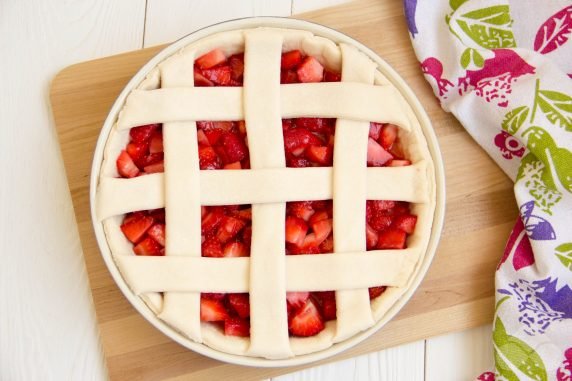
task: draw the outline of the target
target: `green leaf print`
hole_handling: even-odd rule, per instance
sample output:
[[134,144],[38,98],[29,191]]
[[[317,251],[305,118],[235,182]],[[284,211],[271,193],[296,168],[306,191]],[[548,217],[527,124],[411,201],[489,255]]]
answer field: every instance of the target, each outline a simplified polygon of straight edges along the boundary
[[539,90],[536,96],[535,102],[536,102],[549,121],[553,124],[565,129],[566,130],[572,132],[572,98],[566,94],[554,91],[544,90]]
[[558,147],[550,134],[539,126],[532,126],[524,130],[523,137],[527,137],[527,148],[544,164],[545,168],[542,174],[542,181],[550,188],[556,190],[563,189],[572,193],[572,153],[565,148]]
[[520,128],[523,124],[527,117],[529,113],[530,109],[528,106],[522,106],[508,112],[505,116],[502,122],[502,128],[507,132],[513,136]]
[[536,351],[522,340],[514,336],[508,334],[500,318],[496,317],[493,335],[493,340],[495,348],[495,361],[498,361],[496,365],[501,375],[509,380],[518,380],[518,378],[512,369],[516,368],[521,372],[534,380],[541,381],[547,380],[547,375],[543,361]]
[[458,16],[455,12],[449,20],[450,26],[459,37],[460,33],[456,29],[458,28],[475,43],[480,47],[488,49],[517,47],[515,41],[511,27],[512,22],[509,11],[508,5],[500,5],[474,10]]
[[506,380],[511,381],[520,381],[518,377],[503,360],[500,356],[497,349],[496,348],[494,349],[495,367],[502,377],[503,376]]
[[467,48],[462,54],[460,60],[461,65],[464,69],[468,68],[472,61],[476,68],[481,68],[484,64],[484,60],[477,50],[471,48]]
[[568,270],[572,271],[572,242],[568,242],[570,243],[565,243],[560,245],[555,249],[556,251],[555,255],[557,256],[560,261]]
[[454,10],[455,10],[464,3],[469,0],[451,0],[449,1],[450,7]]
[[529,153],[522,159],[517,177],[517,181],[524,181],[524,185],[528,189],[529,193],[535,200],[535,205],[547,214],[552,215],[552,207],[558,203],[562,198],[562,194],[553,188],[551,177],[549,187],[542,178],[544,173],[550,171],[545,171],[546,168],[542,162],[535,157],[533,153]]

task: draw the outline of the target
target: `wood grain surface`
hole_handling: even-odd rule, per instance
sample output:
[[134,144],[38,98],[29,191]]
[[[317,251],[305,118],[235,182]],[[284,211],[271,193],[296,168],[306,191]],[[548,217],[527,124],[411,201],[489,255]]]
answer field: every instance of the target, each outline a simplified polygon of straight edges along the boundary
[[[430,116],[439,140],[445,163],[447,187],[447,211],[445,225],[435,260],[420,288],[396,318],[370,338],[354,348],[324,362],[347,358],[403,343],[444,333],[482,325],[491,321],[493,305],[493,277],[498,255],[502,250],[517,214],[512,192],[512,183],[476,144],[452,116],[443,112],[420,71],[409,41],[400,3],[367,0],[305,14],[298,18],[317,22],[344,32],[373,49],[402,75],[418,96]],[[79,229],[109,372],[112,379],[219,379],[230,375],[237,380],[256,379],[278,375],[302,368],[263,369],[234,366],[203,357],[173,342],[145,321],[130,305],[113,282],[99,254],[90,223],[88,185],[92,154],[99,131],[112,102],[132,75],[162,47],[155,47],[79,64],[64,69],[53,81],[50,97]]]

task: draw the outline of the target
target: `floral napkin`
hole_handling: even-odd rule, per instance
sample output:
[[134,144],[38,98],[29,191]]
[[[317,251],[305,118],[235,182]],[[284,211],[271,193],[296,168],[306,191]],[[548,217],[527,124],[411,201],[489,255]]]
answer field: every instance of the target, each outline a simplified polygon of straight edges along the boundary
[[422,70],[444,109],[454,114],[469,133],[515,183],[514,189],[520,215],[508,240],[504,254],[499,252],[500,263],[496,275],[496,304],[492,337],[494,349],[495,371],[482,374],[479,380],[572,380],[572,22],[572,2],[552,0],[404,0],[405,12],[412,42]]

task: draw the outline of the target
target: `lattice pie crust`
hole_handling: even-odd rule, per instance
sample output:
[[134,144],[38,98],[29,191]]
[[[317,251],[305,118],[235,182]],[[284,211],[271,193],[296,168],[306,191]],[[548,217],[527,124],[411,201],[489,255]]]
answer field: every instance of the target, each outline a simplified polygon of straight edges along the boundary
[[[428,245],[435,206],[435,176],[433,163],[418,121],[401,94],[366,55],[350,45],[339,44],[305,31],[269,28],[257,28],[218,33],[188,45],[162,62],[130,93],[106,143],[96,198],[97,219],[103,224],[108,244],[117,266],[128,285],[167,324],[193,340],[227,353],[278,359],[319,351],[373,326],[400,297],[409,286]],[[250,257],[230,258],[201,258],[201,205],[252,204],[252,244]],[[285,256],[285,202],[290,201],[333,199],[334,254]],[[196,120],[245,120],[252,169],[235,171],[200,171],[198,165]],[[285,168],[281,118],[303,117],[337,118],[333,167]],[[365,234],[365,208],[367,199],[407,201],[413,203],[413,213],[418,216],[416,231],[408,238],[407,249],[366,251]],[[163,122],[165,172],[128,179],[118,178],[115,160],[128,141],[130,127]],[[317,291],[336,290],[337,320],[328,322],[325,329],[316,336],[305,338],[289,337],[285,300],[285,291]],[[200,322],[200,292],[250,292],[251,336],[247,338],[225,336],[215,325]],[[124,213],[166,207],[167,244],[165,257],[140,257],[133,254],[132,247],[119,229]],[[220,48],[228,55],[245,51],[244,87],[193,87],[193,64],[195,59],[214,48]],[[394,123],[400,127],[400,138],[412,166],[366,168],[369,121]],[[280,84],[280,53],[298,49],[316,58],[326,67],[342,73],[342,83]],[[387,284],[388,290],[370,303],[367,287]]]

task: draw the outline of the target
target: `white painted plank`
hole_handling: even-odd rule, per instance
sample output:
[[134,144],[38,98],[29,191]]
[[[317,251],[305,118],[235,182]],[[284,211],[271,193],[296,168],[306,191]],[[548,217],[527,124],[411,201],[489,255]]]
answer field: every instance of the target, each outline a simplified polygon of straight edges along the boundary
[[332,6],[337,5],[351,1],[349,0],[292,0],[292,14],[296,14],[310,11],[318,9]]
[[282,376],[273,379],[273,381],[306,381],[326,380],[330,381],[337,380],[351,381],[420,381],[424,380],[424,341],[419,341],[414,343],[404,345],[342,361],[313,368]]
[[230,0],[197,0],[193,1],[183,0],[148,0],[145,36],[145,46],[151,46],[176,40],[196,30],[209,25],[232,19],[254,16],[289,16],[291,12],[291,0],[246,0],[242,1]]
[[493,351],[491,335],[492,325],[484,326],[465,331],[441,336],[426,340],[426,370],[425,381],[470,381],[474,380],[483,372],[493,370]]
[[70,64],[96,57],[139,48],[142,43],[145,0],[80,0],[71,2],[62,0],[7,0],[0,3],[0,50],[4,53],[0,61],[3,89],[0,104],[0,174],[2,181],[0,188],[0,260],[0,380],[101,380],[106,378],[89,289],[69,192],[48,106],[47,91],[51,80],[57,71]]

